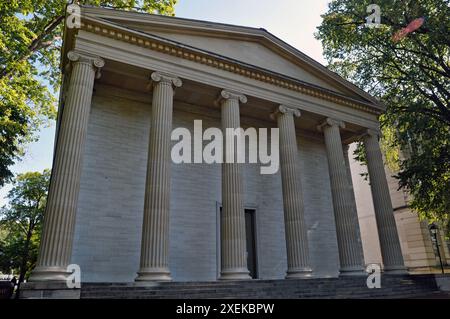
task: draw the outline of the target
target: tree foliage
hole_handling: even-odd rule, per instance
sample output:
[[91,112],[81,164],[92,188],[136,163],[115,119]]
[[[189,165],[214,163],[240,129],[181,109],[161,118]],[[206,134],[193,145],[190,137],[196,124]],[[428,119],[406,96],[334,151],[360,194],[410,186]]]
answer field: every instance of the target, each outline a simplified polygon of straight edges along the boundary
[[14,181],[13,186],[8,195],[9,204],[0,209],[0,232],[2,235],[0,238],[0,271],[7,273],[13,271],[19,274],[19,282],[22,282],[36,262],[42,222],[45,208],[50,177],[50,171],[45,169],[43,173],[37,172],[30,172],[18,175]]
[[[36,130],[50,119],[54,119],[56,113],[54,92],[58,91],[60,79],[59,66],[64,17],[67,4],[73,1],[59,0],[0,0],[0,187],[12,177],[12,172],[8,169],[21,154],[21,145],[33,139]],[[176,0],[112,0],[108,1],[92,0],[76,1],[80,5],[102,6],[127,10],[173,15]]]
[[[448,220],[450,209],[450,38],[450,9],[448,0],[380,0],[375,2],[381,7],[381,25],[376,28],[365,27],[366,8],[373,0],[336,0],[331,2],[316,35],[322,41],[325,55],[331,69],[380,99],[387,107],[387,111],[380,119],[384,137],[382,144],[387,160],[398,172],[399,186],[409,191],[412,196],[411,206],[425,218]],[[399,41],[393,39],[394,34],[406,27],[414,20],[422,17],[426,19],[422,26]]]

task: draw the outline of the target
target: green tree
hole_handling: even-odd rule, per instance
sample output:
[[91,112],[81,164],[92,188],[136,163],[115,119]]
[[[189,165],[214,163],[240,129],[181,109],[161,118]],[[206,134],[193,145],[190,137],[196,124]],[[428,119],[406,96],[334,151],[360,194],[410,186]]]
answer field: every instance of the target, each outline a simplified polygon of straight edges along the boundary
[[19,283],[23,281],[34,266],[37,259],[38,248],[43,217],[45,208],[50,177],[50,170],[44,170],[43,173],[37,172],[30,172],[18,175],[14,181],[13,186],[8,195],[9,204],[0,209],[0,232],[2,236],[0,239],[0,271],[8,273],[12,270],[19,272]]
[[[411,207],[423,217],[447,221],[450,213],[450,16],[449,0],[376,0],[381,10],[381,26],[374,28],[365,27],[366,8],[374,0],[336,0],[331,2],[315,37],[322,41],[324,52],[331,69],[380,99],[387,107],[387,111],[380,119],[383,135],[382,145],[388,162],[398,170],[399,186],[409,191],[412,196]],[[418,18],[425,18],[423,25],[400,40],[392,37]],[[359,159],[364,160],[360,147],[357,154]]]
[[[34,134],[39,127],[50,119],[54,119],[56,113],[54,92],[58,91],[60,80],[59,66],[64,18],[67,4],[74,1],[58,0],[0,0],[0,186],[11,179],[13,175],[9,168],[22,153],[21,145],[35,138]],[[76,1],[80,5],[100,6],[168,15],[173,15],[176,0],[112,0],[108,1],[92,0]]]

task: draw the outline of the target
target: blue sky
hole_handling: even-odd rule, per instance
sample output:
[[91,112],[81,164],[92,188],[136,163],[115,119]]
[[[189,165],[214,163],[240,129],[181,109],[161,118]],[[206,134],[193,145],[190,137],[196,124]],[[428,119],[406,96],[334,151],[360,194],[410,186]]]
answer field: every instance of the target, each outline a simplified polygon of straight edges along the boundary
[[[199,0],[178,0],[175,10],[176,16],[180,17],[254,27],[264,28],[286,42],[323,64],[322,49],[320,42],[314,38],[315,29],[321,22],[320,15],[326,12],[328,0]],[[15,174],[30,171],[40,171],[51,167],[55,128],[54,122],[50,127],[40,129],[38,142],[32,143],[25,147],[26,154],[23,159],[11,168]],[[11,186],[7,185],[0,189],[0,207],[7,203],[5,197]]]

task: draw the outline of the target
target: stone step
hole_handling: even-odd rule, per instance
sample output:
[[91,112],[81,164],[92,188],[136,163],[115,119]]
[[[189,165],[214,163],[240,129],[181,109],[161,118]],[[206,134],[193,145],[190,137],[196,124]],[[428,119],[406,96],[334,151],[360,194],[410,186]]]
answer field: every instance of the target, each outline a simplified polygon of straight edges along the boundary
[[[233,292],[237,290],[242,291],[253,291],[257,290],[266,292],[275,291],[285,291],[290,293],[298,291],[302,292],[317,291],[327,291],[334,290],[338,292],[342,291],[347,293],[365,291],[369,288],[363,286],[353,287],[342,287],[342,288],[334,286],[310,287],[285,287],[282,289],[255,287],[244,287],[227,287],[229,288],[213,287],[202,288],[193,289],[189,287],[182,287],[175,289],[147,289],[143,288],[113,289],[87,289],[82,291],[85,293],[104,293],[102,292],[114,293],[126,290],[130,292],[138,294],[139,293],[149,292],[158,293],[170,293],[174,291],[181,293],[185,292],[200,291],[215,293],[218,292]],[[430,287],[426,285],[423,286],[419,284],[418,285],[396,286],[396,290],[413,290],[434,288],[434,286]],[[383,287],[381,291],[385,290]]]
[[414,294],[426,292],[433,292],[433,289],[417,289],[413,290],[407,289],[392,289],[390,290],[382,290],[384,291],[374,290],[369,292],[362,290],[349,292],[344,290],[308,291],[274,291],[270,292],[250,290],[236,291],[187,291],[189,290],[181,291],[170,291],[162,293],[153,291],[141,292],[124,291],[120,292],[109,292],[105,291],[92,293],[82,293],[82,297],[95,296],[110,296],[110,297],[122,295],[139,296],[185,296],[193,298],[197,294],[207,295],[212,297],[216,297],[225,295],[236,296],[261,296],[274,297],[279,296],[300,295],[304,296],[313,295],[340,295],[357,296],[368,295],[373,296],[380,295],[403,294]]
[[395,298],[410,297],[431,294],[437,291],[436,283],[433,277],[425,275],[417,275],[413,276],[382,276],[382,289],[367,289],[365,277],[316,278],[301,280],[259,280],[235,282],[171,282],[145,286],[133,283],[86,283],[81,286],[81,298],[134,298],[138,299],[145,298],[167,298],[194,299],[213,298],[217,299],[240,298],[244,299],[249,298],[335,298]]
[[[93,292],[93,293],[106,291],[112,293],[119,292],[124,290],[136,293],[144,292],[148,291],[152,291],[156,293],[161,293],[173,291],[187,292],[194,291],[216,292],[221,291],[251,291],[256,290],[268,292],[273,291],[319,291],[332,290],[349,292],[354,291],[364,291],[368,289],[367,287],[339,287],[333,286],[311,287],[285,287],[284,289],[280,289],[255,287],[244,287],[228,288],[219,288],[211,287],[199,289],[193,289],[188,287],[173,289],[141,289],[143,288],[135,289],[87,289],[82,291],[87,292]],[[396,286],[385,286],[379,291],[383,291],[388,288],[392,288],[404,290],[412,290],[423,289],[436,288],[433,286],[423,285],[419,285],[407,286],[400,285]]]

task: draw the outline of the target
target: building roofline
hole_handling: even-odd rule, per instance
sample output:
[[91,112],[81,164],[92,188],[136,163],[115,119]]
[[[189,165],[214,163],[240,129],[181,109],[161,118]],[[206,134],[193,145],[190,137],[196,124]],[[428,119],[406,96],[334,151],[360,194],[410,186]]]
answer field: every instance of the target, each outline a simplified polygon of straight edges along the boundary
[[[372,105],[376,109],[380,111],[384,111],[385,107],[381,102],[357,86],[341,77],[299,50],[285,42],[263,28],[259,28],[243,26],[185,18],[167,16],[138,12],[134,12],[114,9],[88,6],[82,6],[82,13],[88,17],[99,19],[104,21],[104,23],[111,23],[121,27],[126,27],[122,23],[126,22],[146,25],[172,28],[189,32],[213,32],[220,35],[220,33],[224,34],[231,35],[237,38],[243,38],[247,37],[256,42],[265,42],[265,44],[270,46],[269,49],[278,50],[294,59],[300,64],[304,64],[330,82],[339,85],[356,94],[364,101],[346,96],[350,99]],[[129,27],[127,28],[135,32],[141,32],[156,37],[156,35]],[[175,44],[189,47],[185,44],[179,43],[175,41],[160,37],[162,40],[171,41]],[[259,67],[251,66],[268,72],[277,73]],[[216,53],[214,53],[203,50],[206,53],[221,56]],[[294,79],[297,81],[303,82],[302,80]],[[193,49],[200,50],[200,49],[193,47]],[[337,94],[342,95],[342,94],[332,91]],[[286,78],[289,76],[281,75]]]

